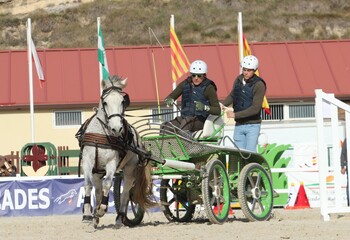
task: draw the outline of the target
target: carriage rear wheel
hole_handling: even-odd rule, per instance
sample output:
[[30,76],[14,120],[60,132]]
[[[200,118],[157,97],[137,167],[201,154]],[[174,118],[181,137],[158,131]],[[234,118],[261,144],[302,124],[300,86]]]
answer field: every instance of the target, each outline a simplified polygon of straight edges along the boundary
[[205,210],[210,221],[211,222],[217,224],[222,224],[227,220],[229,212],[231,206],[230,199],[230,189],[228,176],[224,166],[222,162],[218,160],[210,160],[206,165],[206,175],[202,181],[202,196]]
[[273,208],[273,190],[270,178],[268,174],[264,168],[260,164],[256,163],[248,163],[242,170],[239,175],[238,184],[238,196],[240,204],[242,211],[247,218],[251,221],[262,221],[267,220],[271,217],[271,213]]
[[160,199],[163,205],[162,209],[165,216],[169,221],[174,222],[187,222],[191,220],[195,211],[195,205],[190,203],[189,202],[187,196],[187,192],[184,180],[178,179],[164,179],[161,181],[160,192]]
[[[138,225],[142,222],[144,216],[144,212],[138,204],[132,201],[132,195],[133,189],[131,189],[128,204],[127,209],[125,214],[124,225],[131,227]],[[115,207],[117,213],[118,213],[120,206],[120,201],[122,192],[123,184],[123,174],[119,173],[115,175],[114,182],[114,187],[113,191]]]

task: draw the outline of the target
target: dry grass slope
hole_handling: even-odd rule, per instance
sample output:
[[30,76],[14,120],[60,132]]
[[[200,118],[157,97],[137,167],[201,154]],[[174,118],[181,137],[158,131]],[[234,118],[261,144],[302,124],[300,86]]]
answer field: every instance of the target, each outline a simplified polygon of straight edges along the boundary
[[[237,14],[240,10],[243,14],[243,29],[249,41],[254,42],[329,39],[350,39],[350,2],[346,0],[284,0],[280,1],[272,0],[237,0],[233,1],[227,0],[105,0],[68,1],[51,0],[50,3],[27,13],[16,14],[0,13],[0,49],[24,49],[26,45],[26,20],[29,16],[32,20],[32,34],[38,48],[75,48],[96,47],[97,36],[96,31],[96,18],[101,17],[106,46],[143,45],[150,45],[149,27],[151,27],[162,44],[169,45],[169,23],[170,15],[174,13],[176,30],[182,44],[236,42]],[[21,0],[2,0],[0,4],[2,10]],[[43,1],[27,0],[28,4]]]

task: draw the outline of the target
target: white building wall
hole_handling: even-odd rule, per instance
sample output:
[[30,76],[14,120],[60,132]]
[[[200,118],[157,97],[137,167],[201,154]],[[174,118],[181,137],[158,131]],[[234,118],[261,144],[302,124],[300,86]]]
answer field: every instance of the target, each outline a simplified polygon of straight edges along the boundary
[[[287,122],[283,121],[269,122],[267,121],[262,123],[260,136],[259,139],[259,144],[270,143],[268,144],[276,143],[279,145],[286,144],[290,144],[292,145],[305,143],[306,144],[313,143],[317,143],[317,135],[316,120],[306,120],[304,121],[291,121]],[[224,135],[233,138],[234,125],[230,124],[225,127]],[[331,145],[332,141],[331,134],[331,127],[330,123],[326,125],[326,134],[327,144]],[[340,121],[339,132],[340,140],[343,140],[345,136],[345,123]]]
[[[22,147],[31,142],[32,136],[30,117],[29,111],[15,111],[0,111],[0,155],[7,155],[11,153],[11,151],[21,151]],[[67,146],[71,149],[79,149],[78,141],[75,137],[76,132],[79,130],[80,126],[55,126],[54,119],[56,110],[39,110],[35,109],[34,118],[34,140],[36,143],[43,142],[49,142],[56,146]],[[83,122],[92,116],[94,112],[91,107],[84,109],[74,109],[82,112],[82,122]],[[141,116],[150,114],[149,108],[144,110],[139,110],[126,113],[135,116]],[[127,118],[128,122],[132,124],[134,122],[140,119],[136,117]],[[60,109],[59,111],[68,111],[72,109]]]

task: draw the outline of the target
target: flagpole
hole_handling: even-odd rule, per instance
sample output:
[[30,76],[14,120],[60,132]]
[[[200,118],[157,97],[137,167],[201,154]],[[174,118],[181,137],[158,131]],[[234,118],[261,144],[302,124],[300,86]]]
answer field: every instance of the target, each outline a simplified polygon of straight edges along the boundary
[[240,11],[238,14],[238,24],[237,28],[238,32],[238,40],[239,56],[239,72],[242,73],[242,67],[241,69],[240,64],[244,56],[243,48],[243,33],[242,18],[242,14]]
[[[157,101],[158,111],[159,115],[161,113],[160,100],[159,95],[158,80],[157,76],[156,65],[154,53],[152,41],[152,34],[162,48],[164,50],[163,46],[161,45],[153,31],[149,26],[149,28],[150,46],[152,58],[153,68],[155,84],[156,92]],[[162,118],[161,120],[163,120]]]
[[[173,118],[176,118],[178,116],[177,111],[177,101],[175,101],[173,105]],[[170,20],[170,24],[173,28],[175,31],[175,25],[174,16],[172,13]],[[176,87],[176,81],[173,81],[172,88],[173,86],[173,91]]]
[[35,142],[34,135],[34,109],[33,90],[33,80],[32,61],[32,47],[31,40],[32,42],[31,31],[31,20],[32,19],[28,18],[27,23],[27,45],[28,65],[28,69],[29,77],[28,75],[29,85],[29,89],[30,107],[30,111],[31,131],[31,142],[33,143]]

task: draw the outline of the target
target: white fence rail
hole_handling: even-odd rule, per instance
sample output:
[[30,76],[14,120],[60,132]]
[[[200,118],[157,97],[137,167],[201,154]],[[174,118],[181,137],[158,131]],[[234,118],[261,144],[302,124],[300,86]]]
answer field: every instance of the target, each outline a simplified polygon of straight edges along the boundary
[[[330,221],[330,213],[350,213],[350,207],[346,206],[342,203],[341,176],[340,158],[339,135],[338,127],[339,125],[338,110],[342,108],[345,112],[345,119],[346,123],[345,128],[346,132],[345,135],[347,139],[350,139],[350,106],[339,100],[334,97],[334,94],[327,94],[319,89],[315,89],[316,97],[315,102],[317,130],[318,156],[319,175],[320,193],[320,208],[324,221]],[[329,166],[327,155],[327,147],[325,143],[324,125],[325,119],[329,119],[331,121],[332,135],[332,141],[333,149],[332,153],[333,157],[333,166]],[[326,178],[330,173],[334,175],[334,195],[330,196],[327,190],[327,185]],[[335,206],[330,206],[328,202],[328,198],[335,198]],[[350,149],[350,141],[347,141],[347,149]],[[350,178],[348,174],[347,181],[349,183]],[[349,160],[347,164],[347,169],[349,169]],[[348,195],[349,193],[349,187],[347,187]],[[348,150],[348,160],[350,154]]]

